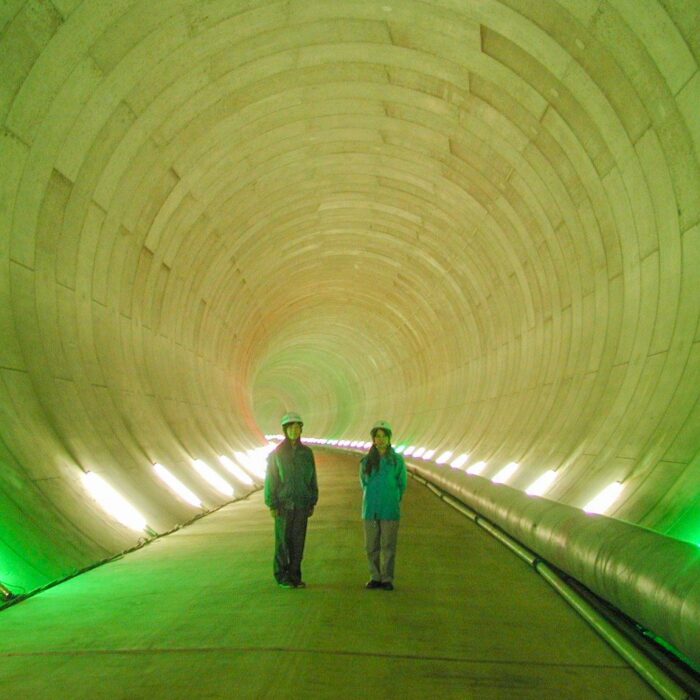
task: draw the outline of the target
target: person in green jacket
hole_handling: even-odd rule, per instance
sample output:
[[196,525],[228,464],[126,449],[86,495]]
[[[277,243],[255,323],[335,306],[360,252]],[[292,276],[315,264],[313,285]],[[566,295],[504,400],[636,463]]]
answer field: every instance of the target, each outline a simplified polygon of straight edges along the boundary
[[367,455],[360,461],[360,480],[363,490],[363,503],[362,512],[365,534],[365,543],[370,575],[366,588],[375,589],[393,590],[394,569],[400,514],[400,504],[407,485],[407,476],[404,458],[391,447],[392,427],[385,421],[379,421],[371,428],[372,446]]
[[285,438],[268,456],[264,490],[265,502],[275,520],[275,550],[273,564],[274,577],[279,585],[286,588],[302,588],[306,586],[302,578],[301,565],[304,549],[308,518],[312,515],[318,499],[318,489],[314,456],[310,448],[300,442],[303,422],[299,414],[291,412],[283,416],[281,423]]

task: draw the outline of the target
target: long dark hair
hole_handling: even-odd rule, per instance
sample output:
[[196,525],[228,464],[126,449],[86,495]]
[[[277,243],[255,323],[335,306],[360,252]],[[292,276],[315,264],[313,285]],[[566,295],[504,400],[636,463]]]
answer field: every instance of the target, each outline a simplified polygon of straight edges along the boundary
[[[372,444],[365,461],[364,472],[368,475],[379,469],[381,456],[375,444]],[[387,435],[389,442],[387,449],[388,454],[393,454],[393,449],[391,445],[391,431],[382,428],[378,428],[370,432],[373,440],[378,430],[382,430]]]

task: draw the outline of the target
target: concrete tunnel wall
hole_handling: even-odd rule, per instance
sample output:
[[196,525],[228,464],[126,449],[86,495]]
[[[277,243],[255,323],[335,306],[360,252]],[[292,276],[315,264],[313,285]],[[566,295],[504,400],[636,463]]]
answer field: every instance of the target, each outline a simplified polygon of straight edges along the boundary
[[611,516],[687,542],[700,544],[700,343],[700,75],[700,5],[695,2],[609,0],[374,2],[4,0],[0,7],[0,278],[1,506],[0,580],[28,590],[129,546],[139,537],[108,517],[87,495],[80,478],[84,470],[100,473],[136,505],[159,533],[190,518],[196,510],[171,495],[153,474],[151,463],[162,462],[212,506],[224,500],[193,473],[190,463],[258,445],[288,407],[301,411],[310,435],[364,440],[374,419],[389,418],[399,440],[488,461],[487,477],[512,460],[521,465],[509,486],[522,490],[549,468],[559,472],[548,498],[579,508],[613,480],[626,486]]

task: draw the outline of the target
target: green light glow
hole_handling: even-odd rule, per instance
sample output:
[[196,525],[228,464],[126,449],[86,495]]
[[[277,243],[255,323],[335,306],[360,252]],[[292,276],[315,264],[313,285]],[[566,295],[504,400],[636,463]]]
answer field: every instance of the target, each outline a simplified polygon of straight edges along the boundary
[[681,516],[677,518],[664,534],[669,536],[695,545],[700,547],[700,498],[696,498],[694,503],[690,505]]

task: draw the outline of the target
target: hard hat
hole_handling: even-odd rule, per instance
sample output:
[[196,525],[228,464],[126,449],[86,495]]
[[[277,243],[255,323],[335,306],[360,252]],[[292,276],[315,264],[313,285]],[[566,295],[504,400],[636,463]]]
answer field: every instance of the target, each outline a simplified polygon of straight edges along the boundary
[[375,432],[379,429],[381,429],[390,435],[393,433],[392,429],[390,424],[387,421],[381,420],[375,423],[372,427],[371,431],[371,435],[374,436]]
[[298,423],[303,425],[303,421],[299,414],[295,412],[289,412],[285,413],[281,420],[281,426],[283,427],[290,424],[294,423]]

